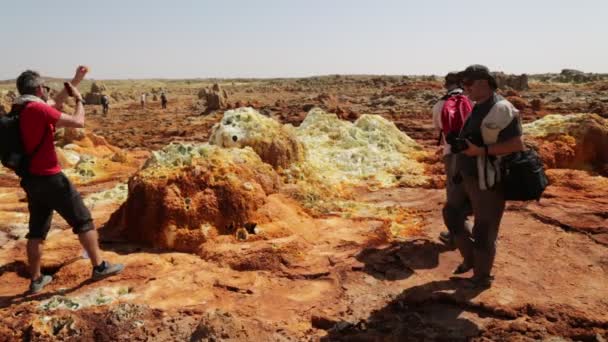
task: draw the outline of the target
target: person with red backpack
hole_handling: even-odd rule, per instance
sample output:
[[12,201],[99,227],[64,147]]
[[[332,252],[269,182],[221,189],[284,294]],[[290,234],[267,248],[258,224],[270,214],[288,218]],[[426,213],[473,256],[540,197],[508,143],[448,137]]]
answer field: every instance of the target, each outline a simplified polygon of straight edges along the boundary
[[[39,292],[52,281],[52,277],[41,273],[42,246],[51,226],[53,212],[57,211],[70,225],[89,257],[92,264],[92,279],[97,280],[121,272],[125,266],[118,264],[112,264],[103,260],[98,243],[98,236],[90,213],[74,186],[61,170],[54,146],[54,132],[56,127],[84,127],[85,115],[82,96],[75,87],[84,77],[88,71],[86,67],[80,66],[77,70],[72,82],[65,84],[65,88],[53,100],[49,98],[49,88],[39,73],[29,70],[23,72],[17,79],[16,85],[21,96],[15,99],[14,107],[18,114],[20,139],[26,162],[25,166],[14,169],[21,178],[21,185],[27,196],[29,215],[29,223],[26,248],[31,280],[30,289],[31,294]],[[69,115],[58,111],[69,95],[76,101],[75,115]]]
[[[450,190],[454,185],[452,178],[456,173],[454,169],[455,165],[454,156],[452,152],[451,142],[457,137],[461,130],[465,121],[472,109],[472,105],[469,99],[463,94],[463,90],[461,86],[461,81],[459,73],[451,72],[446,75],[444,86],[447,92],[434,106],[432,110],[434,128],[439,132],[438,145],[443,146],[438,153],[442,152],[444,161],[446,178],[446,193],[449,194]],[[439,239],[447,245],[453,246],[452,234],[449,230],[440,233]],[[469,221],[467,223],[471,229]]]

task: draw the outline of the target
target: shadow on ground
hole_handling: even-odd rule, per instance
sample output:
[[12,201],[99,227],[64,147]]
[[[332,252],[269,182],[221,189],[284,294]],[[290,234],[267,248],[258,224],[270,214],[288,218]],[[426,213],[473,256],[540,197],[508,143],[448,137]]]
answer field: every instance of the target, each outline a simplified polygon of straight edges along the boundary
[[476,297],[483,289],[467,287],[468,283],[463,279],[453,278],[448,280],[430,282],[425,284],[409,288],[383,308],[374,312],[365,320],[354,324],[338,323],[328,330],[328,334],[322,341],[420,341],[438,340],[451,341],[465,341],[482,334],[477,325],[462,316],[463,311],[475,311],[470,305],[470,300]]
[[395,242],[386,247],[378,248],[367,248],[360,252],[356,257],[357,260],[365,264],[364,271],[369,274],[378,279],[385,280],[399,280],[408,278],[418,269],[432,269],[438,266],[440,253],[450,250],[445,244],[423,239],[419,239],[405,242]]

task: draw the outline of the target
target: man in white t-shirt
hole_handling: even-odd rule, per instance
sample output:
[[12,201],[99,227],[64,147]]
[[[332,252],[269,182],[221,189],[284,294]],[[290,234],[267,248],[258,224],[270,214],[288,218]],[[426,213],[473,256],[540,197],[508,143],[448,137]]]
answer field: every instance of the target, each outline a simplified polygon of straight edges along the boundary
[[146,93],[142,93],[140,97],[140,101],[142,109],[146,108],[145,107],[146,101]]
[[[441,113],[444,105],[446,97],[463,93],[463,90],[460,84],[460,78],[458,73],[452,72],[445,75],[445,81],[444,86],[447,91],[446,95],[439,100],[432,108],[433,120],[433,124],[438,134],[442,131]],[[451,153],[450,149],[450,145],[446,143],[444,134],[441,137],[441,143],[443,146],[443,155],[445,156]]]
[[[454,161],[454,156],[451,152],[451,146],[447,143],[445,134],[442,134],[442,112],[446,101],[449,97],[463,94],[463,90],[461,84],[460,73],[452,72],[446,75],[444,86],[447,92],[432,108],[433,121],[433,125],[437,133],[440,137],[438,140],[438,144],[442,145],[441,149],[436,152],[438,153],[442,153],[445,167],[446,181],[446,192],[447,192],[452,183],[451,176],[455,173],[453,169],[455,164]],[[452,237],[449,231],[445,231],[439,234],[439,239],[447,245],[453,246],[453,242]]]

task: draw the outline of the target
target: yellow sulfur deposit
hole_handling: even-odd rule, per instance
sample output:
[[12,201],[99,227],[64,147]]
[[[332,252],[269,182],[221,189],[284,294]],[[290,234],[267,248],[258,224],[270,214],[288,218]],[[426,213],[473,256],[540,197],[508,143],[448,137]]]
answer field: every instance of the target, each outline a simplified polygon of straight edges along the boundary
[[594,126],[608,131],[608,120],[603,118],[596,114],[579,113],[577,114],[562,115],[558,114],[548,115],[536,121],[523,125],[525,134],[537,137],[547,136],[553,134],[565,134],[578,137],[586,134],[589,129]]
[[377,115],[363,115],[353,123],[339,119],[335,114],[328,113],[316,108],[309,112],[305,119],[299,127],[295,129],[299,140],[307,149],[307,164],[323,183],[330,185],[367,183],[382,186],[401,184],[414,186],[423,184],[427,181],[424,175],[424,166],[416,159],[423,154],[421,147],[412,139],[402,132],[391,122]]
[[572,114],[568,115],[549,115],[537,121],[524,125],[525,137],[531,138],[536,144],[546,166],[550,168],[568,168],[595,171],[603,175],[608,175],[608,120],[601,117],[596,114]]
[[266,162],[281,169],[287,183],[304,181],[329,186],[364,184],[381,187],[399,184],[411,186],[421,185],[427,182],[422,164],[416,160],[423,154],[421,147],[412,139],[402,132],[391,122],[377,115],[363,115],[354,123],[339,119],[335,114],[327,113],[317,108],[312,109],[299,127],[295,128],[290,125],[283,125],[251,108],[241,108],[225,112],[221,122],[214,126],[209,141],[212,144],[224,147],[237,147],[250,146]]
[[221,121],[213,126],[209,141],[211,144],[223,147],[242,147],[249,146],[259,155],[262,160],[276,168],[287,168],[293,163],[302,161],[305,153],[303,147],[297,140],[291,129],[270,118],[262,115],[257,111],[248,107],[225,112]]

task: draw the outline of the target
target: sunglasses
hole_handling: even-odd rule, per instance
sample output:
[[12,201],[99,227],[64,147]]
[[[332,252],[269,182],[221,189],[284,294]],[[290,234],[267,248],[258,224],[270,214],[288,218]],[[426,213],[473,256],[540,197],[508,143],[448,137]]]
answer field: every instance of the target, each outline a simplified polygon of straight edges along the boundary
[[50,92],[51,88],[49,86],[43,85],[42,86],[42,87],[47,93]]
[[490,80],[490,76],[479,75],[477,76],[471,76],[473,77],[469,79],[465,79],[462,81],[462,85],[465,86],[469,87],[473,85],[476,80]]
[[476,80],[477,79],[466,79],[468,80],[463,80],[462,82],[463,86],[465,86],[469,87],[473,85]]

